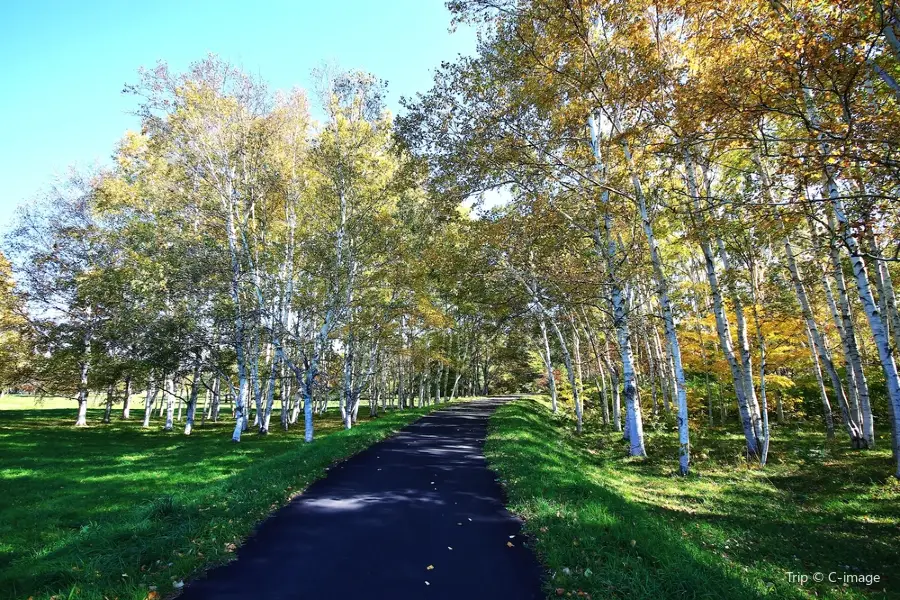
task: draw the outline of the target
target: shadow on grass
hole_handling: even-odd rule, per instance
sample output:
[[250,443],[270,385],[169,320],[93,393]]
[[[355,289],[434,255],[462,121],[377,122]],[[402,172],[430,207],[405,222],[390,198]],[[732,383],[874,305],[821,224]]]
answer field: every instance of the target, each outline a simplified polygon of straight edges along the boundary
[[191,436],[160,430],[158,424],[144,430],[136,420],[76,429],[70,425],[71,410],[3,411],[0,415],[0,453],[3,463],[0,500],[0,598],[47,598],[54,594],[82,598],[146,598],[150,584],[158,587],[162,596],[173,590],[172,582],[233,557],[236,544],[252,532],[253,525],[325,473],[328,466],[365,448],[433,409],[429,408],[392,412],[374,419],[364,419],[351,431],[342,431],[337,414],[317,418],[317,440],[304,445],[302,427],[259,436],[251,431],[237,445],[230,442],[228,422],[198,427]]
[[[525,518],[536,549],[550,572],[550,594],[584,591],[594,598],[648,599],[851,598],[893,597],[891,577],[898,561],[896,494],[875,500],[862,488],[850,484],[845,487],[856,492],[858,507],[844,502],[843,523],[821,504],[839,496],[844,486],[832,484],[835,478],[849,477],[835,466],[819,466],[811,480],[774,469],[765,475],[731,466],[712,471],[710,476],[682,478],[671,476],[672,467],[657,459],[638,461],[627,459],[615,435],[574,438],[567,418],[554,416],[537,402],[525,400],[502,406],[494,416],[485,452],[505,483],[512,510]],[[787,571],[811,574],[816,571],[881,574],[881,583],[873,587],[841,587],[831,584],[801,586],[788,580]],[[870,465],[878,468],[883,457],[857,455],[846,459],[864,462],[850,480],[868,481]],[[865,515],[885,517],[875,524],[863,521]]]

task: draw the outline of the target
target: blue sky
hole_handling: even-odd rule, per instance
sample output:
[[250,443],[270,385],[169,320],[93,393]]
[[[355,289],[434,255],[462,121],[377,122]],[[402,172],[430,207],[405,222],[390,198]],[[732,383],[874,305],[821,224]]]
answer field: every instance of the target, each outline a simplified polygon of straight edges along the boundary
[[25,0],[0,1],[0,82],[0,232],[13,222],[16,207],[34,197],[69,166],[107,162],[117,140],[126,130],[137,128],[137,119],[128,113],[136,107],[136,98],[121,94],[124,83],[135,82],[138,66],[150,66],[162,58],[178,71],[211,51],[263,77],[275,89],[287,89],[296,85],[310,89],[310,70],[327,60],[342,67],[364,69],[389,82],[389,106],[396,114],[399,98],[429,88],[433,69],[442,61],[475,51],[475,34],[466,28],[449,33],[450,16],[442,0],[294,0],[261,1],[241,0],[172,0],[88,2]]

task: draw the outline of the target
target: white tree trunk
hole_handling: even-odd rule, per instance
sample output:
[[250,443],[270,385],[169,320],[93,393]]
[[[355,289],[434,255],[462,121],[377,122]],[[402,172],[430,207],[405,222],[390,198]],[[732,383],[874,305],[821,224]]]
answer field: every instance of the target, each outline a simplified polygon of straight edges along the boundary
[[875,274],[876,289],[880,299],[884,298],[884,313],[886,321],[890,324],[889,328],[895,349],[900,348],[900,311],[898,307],[891,274],[886,262],[882,257],[882,253],[874,239],[870,236],[869,241],[870,254],[875,257],[874,260],[876,265]]
[[[760,460],[760,465],[766,466],[770,443],[770,434],[766,388],[766,354],[767,348],[759,312],[759,306],[761,301],[759,281],[760,275],[756,263],[752,262],[749,266],[751,285],[752,302],[751,307],[754,321],[759,352],[759,363],[760,399],[762,415],[762,444]],[[783,417],[779,404],[779,420]]]
[[164,431],[171,431],[173,426],[175,391],[173,378],[167,376],[164,380],[166,405],[166,418],[164,427]]
[[846,338],[846,333],[827,275],[823,272],[822,277],[822,281],[825,292],[827,303],[831,312],[834,323],[839,335],[845,359],[845,369],[847,374],[848,386],[848,398],[851,416],[856,423],[862,423],[859,400],[860,396],[855,377],[855,372],[850,363],[849,356],[850,352]]
[[673,363],[675,380],[676,402],[678,409],[679,453],[679,468],[682,475],[688,474],[690,457],[688,415],[685,378],[679,342],[674,321],[674,314],[669,296],[668,283],[663,267],[657,242],[640,180],[635,170],[628,143],[623,139],[623,150],[637,200],[644,233],[648,243],[660,307],[662,311],[663,320],[669,355]]
[[[677,380],[674,374],[674,367],[670,370],[670,362],[667,354],[663,352],[663,348],[659,338],[658,332],[656,327],[651,326],[650,328],[653,334],[653,341],[652,345],[648,343],[648,351],[652,353],[660,379],[664,408],[666,412],[670,412],[670,393],[672,389],[671,384]],[[676,385],[676,391],[674,395],[677,405],[677,382]]]
[[86,417],[88,400],[87,398],[87,394],[79,391],[77,398],[77,417],[75,426],[80,427],[87,425]]
[[145,412],[142,427],[146,428],[149,427],[151,417],[154,404],[158,391],[154,384],[151,375],[147,388],[145,398]]
[[784,243],[788,266],[797,297],[808,329],[821,364],[830,378],[833,390],[841,408],[845,426],[851,439],[852,446],[859,449],[864,443],[862,432],[857,423],[852,417],[846,394],[830,355],[816,324],[796,263],[794,252],[789,238],[785,237]]
[[[231,264],[231,278],[229,290],[234,307],[234,323],[233,346],[235,350],[239,383],[238,392],[234,400],[235,418],[235,427],[232,434],[232,442],[239,442],[242,433],[246,427],[246,418],[249,383],[247,377],[247,367],[244,346],[244,339],[245,335],[240,292],[241,269],[238,251],[237,232],[234,213],[234,200],[230,182],[226,186],[223,201],[223,207],[227,213],[226,222],[229,252]],[[233,168],[230,173],[229,182],[234,176]]]
[[260,420],[259,433],[264,435],[269,433],[271,417],[274,406],[276,379],[276,375],[279,361],[273,356],[271,362],[269,375],[266,386],[265,401],[263,415]]
[[808,326],[806,326],[807,337],[813,363],[813,368],[817,381],[823,406],[823,414],[825,419],[826,429],[826,435],[828,439],[833,439],[834,435],[834,430],[833,415],[823,378],[820,362],[812,336]]
[[[834,174],[828,160],[830,149],[825,136],[819,133],[821,162],[826,192],[838,226],[837,232],[848,252],[857,287],[858,294],[872,334],[885,377],[885,385],[892,412],[893,446],[892,450],[896,464],[895,476],[900,479],[900,377],[886,329],[878,306],[875,301],[870,287],[866,264],[859,244],[852,230]],[[816,129],[819,121],[811,90],[804,88],[804,96],[810,124]]]
[[130,403],[132,387],[131,383],[132,383],[131,377],[129,374],[125,379],[125,387],[123,403],[122,418],[124,420],[128,420],[130,417],[130,411],[131,403]]
[[[864,447],[874,448],[874,433],[867,381],[864,373],[855,337],[855,331],[852,321],[846,290],[839,297],[840,309],[835,299],[830,285],[827,279],[823,275],[823,284],[826,294],[827,301],[840,339],[845,359],[849,392],[850,390],[849,405],[850,418],[862,432],[866,442]],[[840,289],[843,283],[843,276],[841,273],[841,283],[837,285],[840,295]]]
[[217,422],[219,416],[221,397],[220,377],[218,375],[215,380],[212,395],[212,405],[210,409],[211,417],[213,422]]
[[762,427],[763,431],[761,456],[760,460],[761,466],[767,463],[770,441],[770,430],[769,425],[765,375],[766,373],[766,343],[758,317],[756,316],[757,341],[759,346],[760,358],[759,368],[760,376],[760,398],[762,414]]
[[280,367],[280,386],[279,393],[281,404],[280,418],[282,429],[288,431],[290,424],[291,399],[293,396],[290,381],[286,376],[286,368],[282,360]]
[[[839,227],[839,232],[845,245],[848,249],[859,296],[873,336],[885,376],[885,384],[893,412],[892,428],[896,433],[900,434],[900,378],[890,342],[881,315],[870,288],[866,265],[858,243],[852,232],[838,189],[832,177],[828,173],[827,180],[828,193]],[[897,458],[895,475],[900,479],[900,436],[894,435],[894,453]]]
[[647,378],[651,392],[652,408],[653,413],[655,414],[659,411],[658,391],[663,392],[665,385],[660,385],[661,376],[658,371],[657,358],[652,351],[650,341],[648,317],[645,314],[642,330],[639,336],[643,341],[644,350],[647,360]]
[[343,386],[342,386],[340,407],[342,420],[346,430],[352,427],[353,382],[354,368],[353,362],[354,358],[354,337],[351,332],[345,341],[345,352],[343,372]]
[[92,339],[92,333],[90,329],[87,329],[83,338],[84,348],[81,362],[79,366],[79,384],[77,398],[78,408],[75,426],[82,427],[87,425],[86,416],[89,393],[88,386],[88,375],[90,367],[90,347]]
[[[630,441],[630,455],[635,456],[645,456],[642,418],[639,404],[636,399],[636,387],[633,356],[622,288],[616,276],[615,258],[617,247],[612,235],[613,224],[609,204],[609,191],[604,188],[601,192],[601,204],[603,208],[605,244],[601,238],[599,223],[594,232],[595,252],[606,259],[607,275],[610,285],[610,299],[613,316],[613,324],[617,337],[623,369],[624,389],[624,400],[626,408],[626,432]],[[594,156],[596,169],[600,176],[605,179],[605,168],[600,150],[598,125],[594,116],[590,115],[588,124],[591,136],[591,143]]]
[[104,416],[102,422],[107,424],[111,422],[112,407],[114,400],[114,384],[111,384],[107,390],[107,395],[105,405]]
[[[745,392],[745,383],[742,367],[735,356],[729,322],[724,308],[724,304],[715,267],[715,259],[709,237],[705,230],[700,230],[700,244],[704,257],[706,273],[713,301],[713,309],[721,350],[730,368],[741,421],[744,432],[748,455],[759,456],[760,444],[754,428],[749,405]],[[693,200],[695,212],[699,215],[703,210],[700,201],[700,194],[696,179],[696,174],[692,156],[687,148],[683,147],[683,152],[688,190]]]
[[581,431],[583,423],[583,401],[584,393],[582,373],[582,363],[580,345],[580,339],[574,319],[571,320],[572,334],[572,344],[574,352],[575,382],[577,386],[577,394],[573,393],[573,399],[575,404],[575,408],[577,427],[578,432]]
[[560,344],[560,348],[562,352],[569,382],[572,390],[576,414],[576,433],[580,434],[582,431],[582,424],[581,403],[575,371],[571,354],[565,341],[565,337],[562,331],[554,319],[550,316],[550,322],[556,333]]
[[547,374],[548,384],[551,400],[551,408],[553,413],[557,413],[558,409],[557,402],[557,393],[553,369],[552,357],[547,333],[547,329],[544,315],[541,313],[538,318],[541,331],[543,344],[543,350],[542,357],[544,361]]
[[610,374],[612,393],[612,420],[615,431],[622,431],[621,406],[620,384],[619,371],[609,358],[610,356],[608,341],[606,341],[605,346],[604,361]]
[[185,435],[190,435],[193,429],[200,385],[200,376],[199,359],[195,365],[191,384],[186,417],[185,429],[184,431]]
[[582,315],[584,318],[584,328],[595,359],[597,370],[597,374],[595,381],[600,399],[602,404],[602,417],[604,425],[609,425],[610,421],[610,416],[608,404],[608,393],[602,360],[597,343],[595,335],[591,328],[590,322],[583,307],[582,308]]
[[637,390],[629,328],[625,310],[625,303],[620,289],[616,288],[613,292],[613,319],[617,337],[623,369],[624,388],[623,393],[626,412],[626,430],[630,447],[630,456],[646,456],[641,408],[636,396]]
[[[753,370],[746,319],[742,300],[733,283],[727,286],[730,292],[737,328],[742,379],[747,406],[755,436],[757,440],[762,440],[762,430],[760,410],[753,379]],[[716,240],[721,260],[726,273],[731,273],[732,269],[729,256],[722,239],[717,236]],[[732,276],[727,279],[733,281]]]

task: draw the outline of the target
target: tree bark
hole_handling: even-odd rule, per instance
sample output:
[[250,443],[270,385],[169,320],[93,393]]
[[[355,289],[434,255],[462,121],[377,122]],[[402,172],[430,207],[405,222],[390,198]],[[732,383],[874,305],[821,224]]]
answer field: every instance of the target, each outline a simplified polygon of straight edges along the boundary
[[784,244],[788,267],[798,300],[808,329],[821,365],[824,367],[831,381],[833,390],[839,402],[847,431],[854,448],[860,448],[865,443],[865,439],[856,420],[852,418],[846,394],[830,355],[816,324],[796,263],[794,252],[789,237],[784,237]]
[[[595,250],[600,257],[605,257],[607,276],[610,286],[610,303],[613,315],[613,326],[616,332],[623,369],[624,386],[623,390],[626,410],[626,430],[630,443],[630,455],[635,456],[646,456],[640,407],[636,400],[636,387],[633,363],[633,356],[622,288],[616,276],[616,268],[615,259],[618,245],[612,235],[613,221],[609,205],[609,191],[604,188],[601,192],[601,204],[603,208],[604,230],[605,241],[601,236],[598,223],[594,230],[594,238]],[[601,177],[605,179],[606,172],[599,146],[599,130],[595,117],[591,115],[588,123],[591,136],[591,142],[596,168]]]
[[605,349],[603,359],[610,374],[612,393],[612,420],[615,431],[622,431],[621,412],[620,380],[618,368],[614,365],[610,359],[610,353],[608,339],[605,342]]
[[868,241],[870,253],[874,258],[876,267],[874,280],[879,297],[884,299],[884,310],[885,318],[888,323],[895,350],[900,347],[900,311],[898,307],[891,274],[874,237],[869,237]]
[[[819,132],[822,173],[824,177],[824,187],[838,226],[837,233],[848,252],[857,287],[858,294],[872,334],[885,377],[885,384],[892,411],[892,428],[895,433],[892,442],[892,451],[896,462],[895,476],[900,479],[900,377],[886,329],[879,308],[874,299],[869,282],[866,263],[858,241],[852,230],[832,169],[828,161],[830,150],[826,137]],[[819,121],[811,91],[807,88],[803,88],[809,122],[817,130]]]
[[[745,436],[747,452],[753,456],[760,456],[760,444],[754,427],[748,400],[745,393],[745,382],[742,367],[735,356],[728,318],[725,313],[724,304],[715,265],[715,256],[704,224],[700,226],[700,243],[704,258],[707,278],[713,300],[713,309],[721,350],[730,368],[741,421]],[[687,147],[682,148],[686,173],[686,180],[689,192],[692,198],[695,212],[699,215],[703,212],[693,159]]]
[[122,417],[123,420],[128,420],[130,417],[131,395],[131,375],[127,375],[125,379],[125,386],[123,402]]
[[173,428],[175,389],[174,382],[172,377],[167,376],[164,380],[164,388],[166,399],[166,418],[164,427],[164,431],[171,431]]
[[145,398],[145,412],[142,427],[146,428],[149,427],[151,417],[154,406],[155,399],[157,395],[158,391],[154,385],[152,375],[148,382]]
[[[866,265],[856,239],[851,230],[837,186],[829,174],[827,183],[828,193],[839,227],[839,232],[849,252],[860,299],[871,330],[883,369],[889,402],[894,413],[892,427],[895,432],[900,432],[900,378],[889,339],[878,307],[874,300],[869,283]],[[900,435],[896,435],[894,442],[894,452],[897,457],[895,476],[900,479]]]
[[240,261],[238,254],[237,232],[234,213],[235,209],[231,183],[235,172],[231,168],[229,181],[226,185],[223,200],[223,207],[227,214],[226,221],[228,244],[231,266],[231,274],[230,287],[231,299],[234,305],[234,324],[233,345],[236,355],[238,378],[238,392],[234,400],[235,418],[235,427],[232,434],[232,442],[240,442],[240,437],[246,426],[247,401],[249,392],[249,382],[247,378],[247,367],[244,346],[244,339],[245,335],[240,292],[241,270]]
[[826,388],[824,382],[819,359],[811,333],[807,325],[806,329],[808,341],[813,363],[813,368],[817,381],[823,406],[823,411],[826,427],[826,435],[828,439],[834,439],[834,426],[832,410],[828,397]]
[[[649,335],[647,342],[648,350],[656,366],[655,371],[659,379],[664,408],[667,413],[671,411],[670,400],[671,382],[676,380],[672,375],[673,371],[667,373],[669,365],[668,355],[663,351],[663,347],[660,341],[657,329],[651,325],[650,328],[653,334],[653,343],[650,344]],[[677,392],[674,396],[677,404]]]
[[648,244],[657,290],[657,294],[662,314],[669,355],[672,361],[675,379],[676,403],[678,408],[679,456],[679,467],[681,475],[687,475],[689,468],[690,454],[688,416],[685,379],[679,342],[674,321],[674,314],[669,296],[669,288],[653,227],[640,179],[637,174],[627,140],[622,137],[622,146],[637,201],[643,229]]
[[89,328],[85,333],[83,340],[84,348],[82,359],[79,366],[79,384],[77,398],[78,408],[75,426],[80,427],[87,425],[86,417],[89,392],[88,387],[88,375],[90,367],[90,346],[92,339],[92,334]]
[[[749,266],[752,298],[751,309],[754,321],[759,352],[759,363],[760,399],[762,415],[762,445],[760,459],[760,464],[765,466],[767,462],[770,443],[770,434],[766,388],[766,343],[759,314],[759,306],[762,300],[760,293],[759,274],[756,263],[752,262]],[[779,398],[779,422],[784,418]]]
[[551,409],[553,413],[558,413],[557,398],[557,394],[552,359],[546,325],[545,318],[541,311],[538,319],[541,331],[543,344],[543,350],[542,357],[544,361],[547,374],[547,378],[551,401]]
[[610,415],[608,403],[608,393],[602,360],[594,333],[591,328],[586,312],[582,307],[582,315],[584,318],[584,328],[590,344],[592,352],[594,356],[597,368],[597,374],[595,380],[602,405],[602,417],[604,425],[609,425],[610,421]]
[[[756,394],[753,378],[753,370],[746,319],[742,299],[733,282],[733,277],[729,277],[727,288],[731,297],[737,329],[739,345],[739,354],[741,365],[741,372],[744,391],[752,426],[757,440],[762,440],[762,429],[759,403]],[[729,255],[721,238],[717,236],[716,240],[721,260],[726,273],[731,273],[732,269]]]
[[556,333],[559,341],[569,382],[572,389],[574,403],[576,415],[576,433],[582,433],[583,418],[575,369],[573,363],[572,357],[568,349],[563,332],[554,319],[550,317],[550,322]]
[[273,356],[271,361],[269,375],[266,387],[265,400],[263,415],[260,421],[259,430],[259,434],[264,435],[268,434],[269,430],[272,412],[274,407],[275,393],[275,388],[277,384],[276,376],[278,367],[278,361],[277,357]]
[[114,400],[114,384],[110,384],[108,387],[107,392],[104,415],[102,423],[109,424],[111,421],[111,417],[112,407]]
[[873,448],[875,443],[874,428],[867,380],[863,369],[856,339],[855,327],[853,321],[841,262],[837,245],[832,243],[829,247],[829,254],[832,270],[832,274],[838,294],[836,302],[826,278],[824,283],[835,323],[838,330],[851,379],[859,406],[850,406],[857,411],[856,417],[857,421],[861,420],[863,434],[866,440],[866,447]]
[[184,433],[189,436],[193,429],[200,385],[200,362],[199,358],[195,363],[187,408],[186,420]]

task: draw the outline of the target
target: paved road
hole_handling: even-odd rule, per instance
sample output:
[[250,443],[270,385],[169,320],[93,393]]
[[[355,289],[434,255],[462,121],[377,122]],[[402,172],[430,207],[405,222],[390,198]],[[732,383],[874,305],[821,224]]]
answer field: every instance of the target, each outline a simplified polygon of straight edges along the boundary
[[502,490],[486,463],[483,448],[488,417],[503,400],[491,399],[453,406],[425,417],[388,439],[332,469],[327,477],[311,485],[308,490],[259,526],[256,533],[237,551],[237,560],[185,585],[181,600],[244,599],[356,599],[526,600],[542,598],[539,566],[520,534],[520,522],[504,509]]

